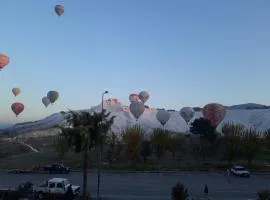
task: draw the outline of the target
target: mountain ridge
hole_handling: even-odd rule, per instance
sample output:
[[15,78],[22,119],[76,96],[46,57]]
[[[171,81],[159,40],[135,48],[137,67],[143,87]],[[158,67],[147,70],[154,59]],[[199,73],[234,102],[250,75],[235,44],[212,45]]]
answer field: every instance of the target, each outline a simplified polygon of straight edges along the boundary
[[[124,129],[129,126],[137,124],[141,126],[147,131],[151,131],[155,128],[160,128],[162,127],[156,118],[156,111],[159,109],[153,108],[146,108],[143,114],[137,122],[129,110],[129,106],[122,105],[117,99],[109,100],[104,100],[104,108],[109,112],[116,116],[112,129],[114,132],[119,133]],[[246,104],[241,104],[229,106],[225,106],[227,110],[227,114],[222,123],[228,122],[232,122],[241,123],[248,127],[257,127],[258,129],[265,130],[270,128],[270,109],[268,109],[268,106],[252,103],[248,103]],[[63,115],[63,111],[48,116],[40,120],[21,123],[16,124],[0,131],[10,135],[15,136],[30,132],[50,129],[59,126],[59,125],[64,126],[66,125],[66,121]],[[171,118],[165,126],[166,129],[177,132],[182,132],[187,133],[188,128],[189,126],[180,115],[180,111],[169,110],[171,114]],[[80,110],[76,111],[78,112],[82,111],[97,112],[101,111],[101,104],[88,109]],[[194,118],[192,119],[190,123],[197,118],[202,117],[202,112],[200,110],[196,110]],[[69,115],[70,113],[68,110],[65,115]],[[198,107],[197,107],[197,109],[202,109]]]

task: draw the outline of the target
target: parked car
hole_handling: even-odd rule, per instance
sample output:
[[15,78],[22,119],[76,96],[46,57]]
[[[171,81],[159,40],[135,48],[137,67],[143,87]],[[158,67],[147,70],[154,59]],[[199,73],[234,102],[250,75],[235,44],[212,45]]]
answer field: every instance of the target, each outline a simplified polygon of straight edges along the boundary
[[71,187],[73,195],[75,196],[79,194],[80,194],[80,186],[72,185],[69,183],[68,179],[64,178],[53,178],[49,180],[41,183],[41,184],[38,185],[33,187],[33,191],[35,195],[38,199],[44,199],[46,195],[50,194],[55,195],[61,196],[65,195],[67,192],[69,187]]
[[66,174],[70,173],[70,168],[68,167],[66,167],[62,164],[50,164],[52,165],[48,165],[43,168],[43,171],[46,172],[50,173],[51,174]]
[[234,166],[233,166],[230,171],[231,171],[232,174],[239,177],[244,177],[248,178],[250,177],[250,173],[245,167],[238,165]]

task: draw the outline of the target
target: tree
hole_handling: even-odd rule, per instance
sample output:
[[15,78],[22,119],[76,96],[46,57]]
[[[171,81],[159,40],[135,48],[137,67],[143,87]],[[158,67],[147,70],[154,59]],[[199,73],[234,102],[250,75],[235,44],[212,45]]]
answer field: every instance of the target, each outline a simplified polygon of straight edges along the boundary
[[179,163],[180,165],[181,156],[182,156],[184,152],[183,152],[185,147],[186,141],[184,137],[179,135],[173,135],[175,136],[171,136],[170,139],[169,145],[169,149],[172,153],[173,158],[174,157],[177,156],[178,165]]
[[62,136],[64,135],[59,135],[55,137],[54,140],[54,146],[57,152],[60,159],[64,159],[66,153],[69,151],[70,147],[69,143],[68,142],[65,137]]
[[241,140],[241,136],[243,133],[245,129],[244,125],[231,123],[227,123],[223,125],[222,129],[222,133],[224,134],[223,138],[221,138],[223,145],[224,143],[226,156],[229,164],[231,164],[233,160],[239,152],[240,150]]
[[73,128],[62,128],[62,132],[68,141],[70,146],[74,147],[75,152],[83,152],[83,199],[86,200],[87,198],[87,181],[88,159],[88,155],[90,150],[102,144],[104,140],[106,134],[112,125],[114,120],[114,116],[110,118],[110,113],[106,113],[104,109],[101,113],[90,113],[85,111],[81,112],[71,112],[71,116],[67,116],[64,114],[65,117],[72,127]]
[[177,182],[175,186],[172,187],[171,194],[172,200],[187,200],[189,196],[188,189],[186,189],[184,185],[182,183],[178,182]]
[[159,129],[154,129],[151,140],[152,140],[152,144],[155,149],[155,153],[158,160],[162,157],[165,150],[169,147],[171,139],[171,135],[169,131],[167,130],[160,129],[158,128]]
[[147,160],[150,155],[151,157],[152,152],[151,143],[150,141],[144,140],[141,145],[141,153],[140,153],[144,160],[144,163],[147,163]]
[[245,155],[248,162],[248,165],[251,165],[253,160],[260,151],[262,147],[261,145],[261,141],[259,131],[258,133],[255,129],[249,128],[251,129],[246,129],[242,134],[241,141],[241,145],[243,149],[243,151]]
[[129,159],[131,160],[134,166],[139,159],[140,157],[140,154],[141,144],[143,140],[144,132],[139,126],[135,126],[125,129],[122,135],[123,142],[125,146],[125,149]]
[[270,152],[270,129],[266,130],[264,133],[263,141],[264,147],[268,150],[266,151]]
[[212,145],[213,144],[217,137],[215,130],[215,129],[216,128],[211,126],[211,122],[209,120],[202,118],[198,118],[200,119],[195,119],[192,123],[190,128],[190,132],[193,134],[200,135],[200,136],[205,138],[210,141]]
[[107,154],[108,152],[108,158],[110,166],[114,158],[114,156],[117,140],[117,135],[113,132],[107,136],[106,139],[106,143],[108,144],[109,148]]

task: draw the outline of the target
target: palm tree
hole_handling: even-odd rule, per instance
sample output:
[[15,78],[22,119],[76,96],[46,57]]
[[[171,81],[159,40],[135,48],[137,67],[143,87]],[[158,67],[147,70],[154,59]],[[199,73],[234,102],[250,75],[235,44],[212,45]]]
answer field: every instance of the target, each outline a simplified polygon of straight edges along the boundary
[[81,112],[75,112],[71,111],[71,117],[66,117],[66,119],[72,126],[72,128],[62,128],[62,132],[68,141],[70,146],[74,147],[75,152],[79,153],[83,153],[83,199],[86,200],[87,198],[87,180],[88,158],[89,149],[90,150],[100,145],[102,146],[104,140],[107,132],[108,132],[112,125],[114,120],[114,116],[110,117],[110,113],[106,113],[105,109],[99,113],[93,112],[95,113],[90,113],[85,111]]

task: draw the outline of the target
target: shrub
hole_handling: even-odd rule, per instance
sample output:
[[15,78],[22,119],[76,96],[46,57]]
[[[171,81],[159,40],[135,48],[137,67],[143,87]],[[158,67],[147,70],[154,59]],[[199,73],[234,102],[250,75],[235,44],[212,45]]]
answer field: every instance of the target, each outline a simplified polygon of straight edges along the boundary
[[187,200],[189,196],[188,191],[182,183],[178,182],[177,182],[175,186],[172,187],[171,194],[172,200]]
[[263,189],[265,190],[261,190],[257,192],[258,200],[269,200],[270,198],[270,189]]

